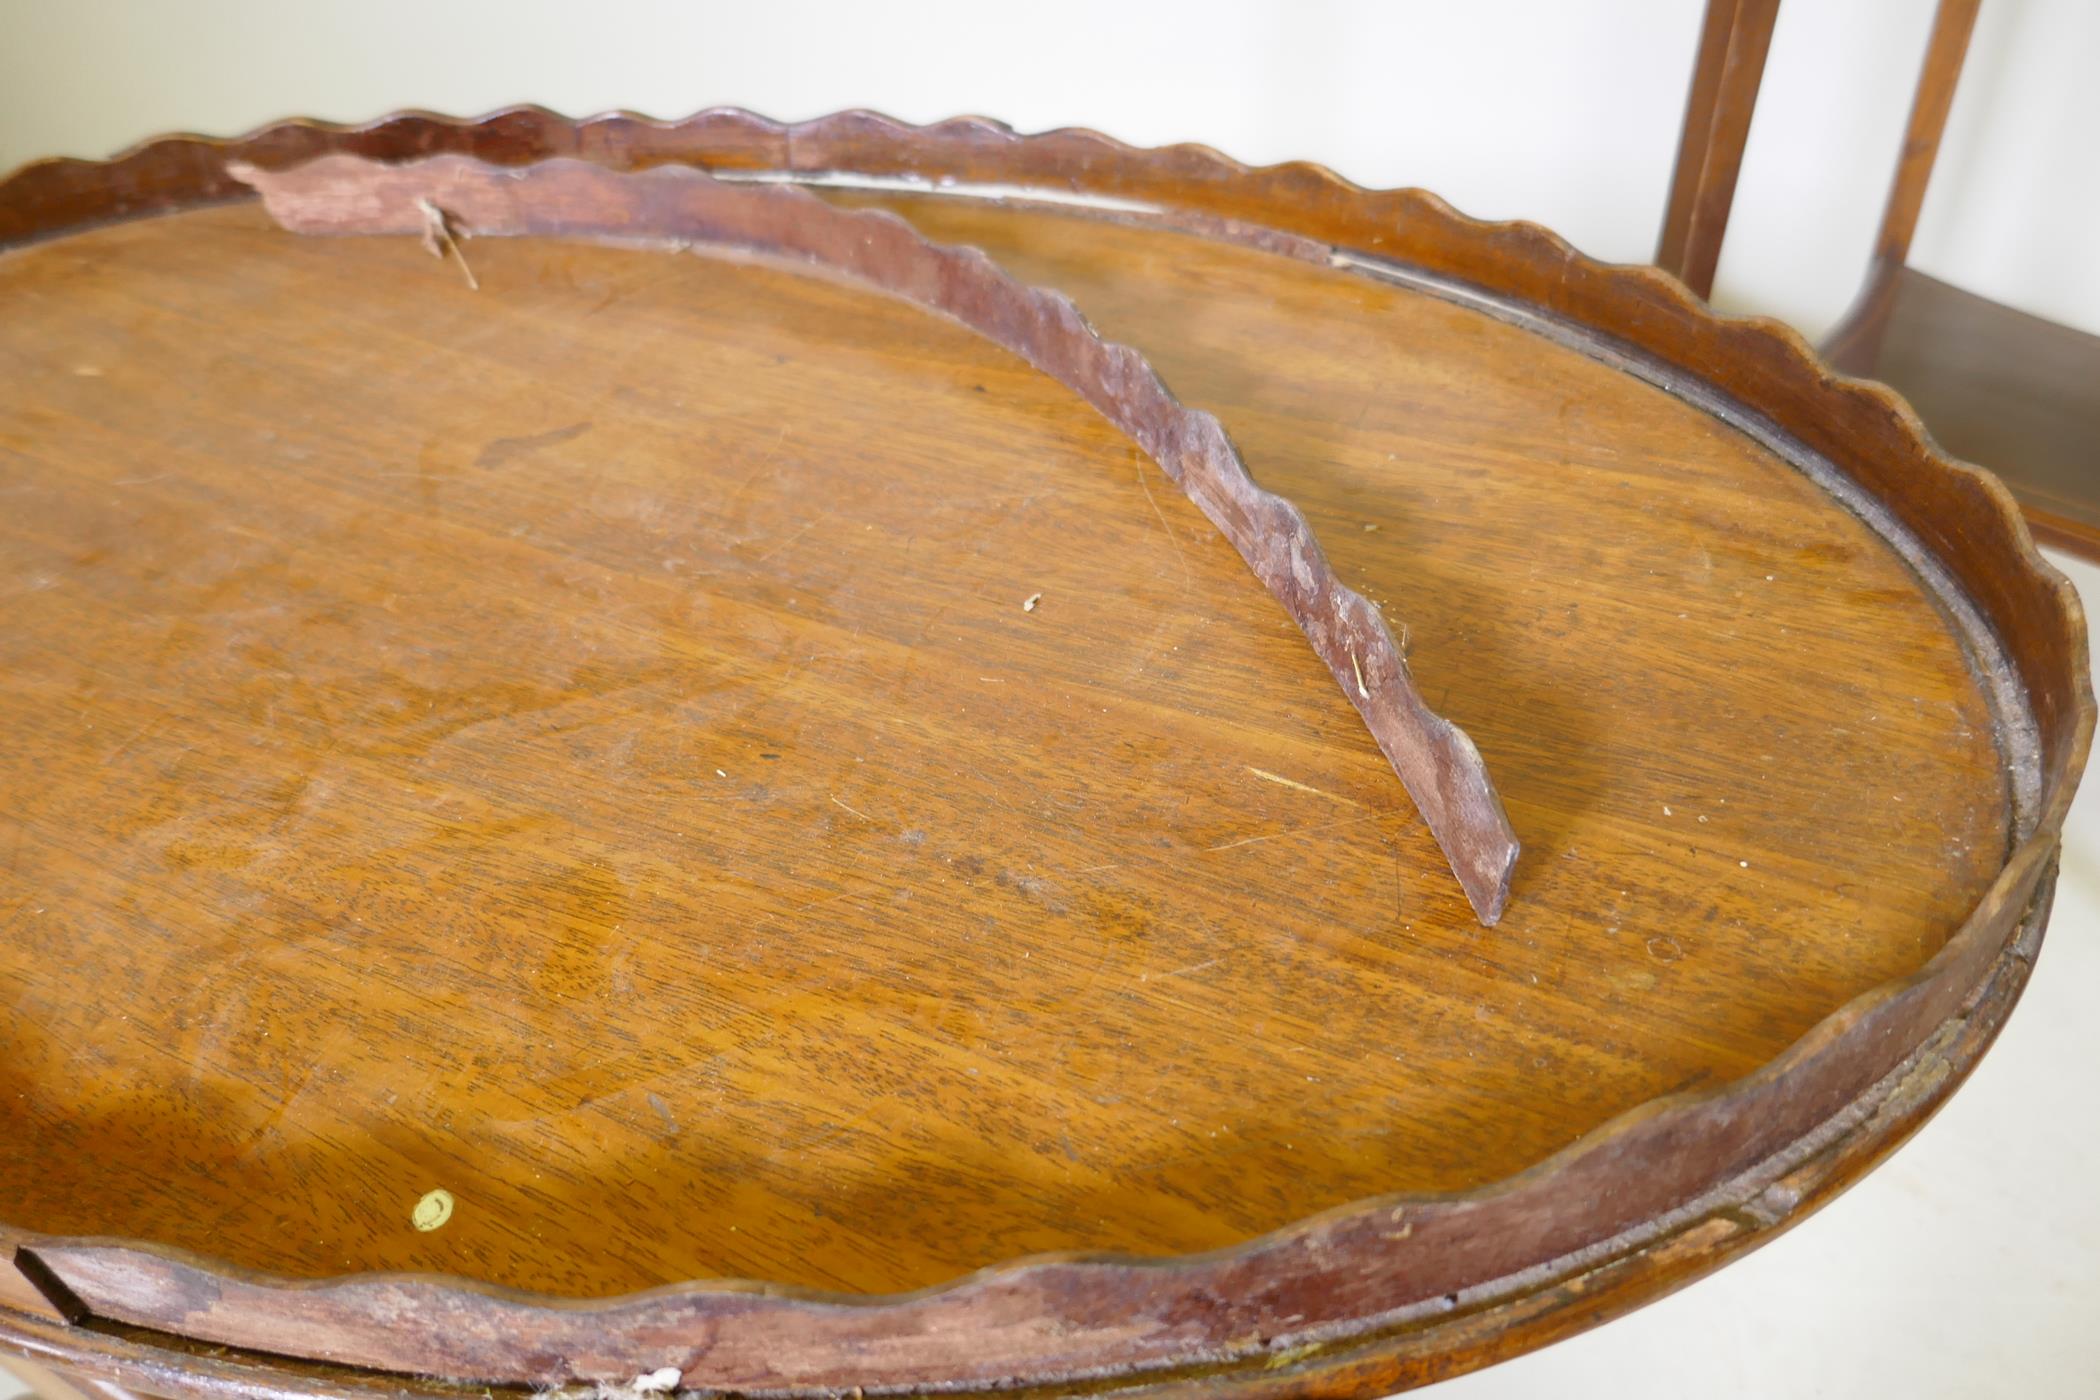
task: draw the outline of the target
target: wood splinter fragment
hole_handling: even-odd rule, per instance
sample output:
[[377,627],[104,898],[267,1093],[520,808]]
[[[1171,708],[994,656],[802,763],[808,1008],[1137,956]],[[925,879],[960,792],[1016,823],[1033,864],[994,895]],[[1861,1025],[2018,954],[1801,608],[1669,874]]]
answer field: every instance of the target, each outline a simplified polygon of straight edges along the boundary
[[1375,605],[1340,581],[1299,508],[1255,483],[1218,418],[1180,403],[1135,349],[1101,339],[1068,298],[1015,281],[980,250],[933,244],[892,213],[840,208],[791,185],[729,183],[681,165],[624,173],[568,158],[503,169],[457,155],[390,165],[337,154],[283,172],[230,163],[228,173],[259,190],[272,217],[291,231],[320,234],[420,234],[433,252],[458,251],[454,219],[477,236],[664,238],[681,247],[725,248],[817,265],[954,318],[1066,385],[1137,442],[1222,533],[1300,628],[1368,728],[1430,828],[1481,923],[1492,926],[1503,912],[1519,847],[1481,756],[1467,735],[1428,707],[1415,686],[1405,657]]
[[451,222],[445,212],[427,197],[419,197],[415,202],[424,219],[422,245],[434,257],[443,260],[448,252],[455,258],[469,289],[479,292],[478,282],[467,261],[451,226]]
[[641,1395],[659,1395],[674,1392],[678,1387],[683,1374],[678,1367],[664,1367],[635,1377],[630,1383],[628,1388]]

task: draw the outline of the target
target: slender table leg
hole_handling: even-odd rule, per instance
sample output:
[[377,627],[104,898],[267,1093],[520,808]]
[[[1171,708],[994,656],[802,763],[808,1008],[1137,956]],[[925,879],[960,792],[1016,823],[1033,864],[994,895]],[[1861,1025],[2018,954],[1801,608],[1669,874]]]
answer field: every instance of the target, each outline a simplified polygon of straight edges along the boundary
[[1675,170],[1656,258],[1657,265],[1678,275],[1702,298],[1710,294],[1780,0],[1709,0],[1690,89]]
[[1821,347],[1827,359],[1848,373],[1874,374],[1900,274],[1905,265],[1979,9],[1981,0],[1941,0],[1935,17],[1900,156],[1862,295]]

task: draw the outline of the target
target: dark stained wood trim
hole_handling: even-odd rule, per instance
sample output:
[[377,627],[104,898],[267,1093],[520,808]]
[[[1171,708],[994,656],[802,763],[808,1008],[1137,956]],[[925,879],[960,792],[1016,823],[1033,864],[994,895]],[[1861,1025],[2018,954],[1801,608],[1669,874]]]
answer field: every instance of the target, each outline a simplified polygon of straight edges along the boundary
[[[1200,146],[1138,151],[1085,131],[1025,137],[976,118],[914,128],[861,112],[786,127],[731,110],[666,124],[619,114],[577,123],[531,108],[467,123],[412,113],[354,130],[288,122],[229,143],[172,137],[103,164],[44,161],[0,184],[0,244],[56,236],[72,228],[236,197],[229,161],[281,167],[336,150],[397,160],[446,150],[513,165],[565,154],[624,169],[672,162],[780,177],[844,171],[888,179],[1046,188],[1102,207],[1293,253],[1376,260],[1595,338],[1823,461],[1886,534],[1978,617],[1978,662],[1998,688],[2003,739],[2024,795],[2015,849],[1970,918],[1926,966],[1845,1006],[1747,1079],[1646,1104],[1516,1178],[1459,1194],[1364,1201],[1224,1252],[1154,1263],[1066,1257],[1019,1261],[917,1295],[849,1300],[754,1284],[700,1283],[585,1304],[521,1297],[459,1279],[374,1277],[288,1284],[133,1242],[43,1238],[0,1230],[0,1244],[27,1247],[94,1315],[77,1327],[17,1314],[0,1315],[0,1342],[156,1392],[362,1395],[408,1383],[335,1366],[518,1382],[614,1380],[677,1364],[688,1386],[790,1393],[1025,1386],[1371,1396],[1540,1344],[1672,1288],[1796,1218],[1899,1141],[1966,1072],[2017,994],[2045,918],[2057,844],[2095,723],[2081,606],[2066,582],[2039,558],[2002,484],[1941,454],[1893,392],[1835,376],[1794,333],[1774,323],[1718,318],[1665,273],[1597,264],[1535,225],[1473,223],[1421,191],[1367,192],[1314,165],[1244,168]],[[443,1383],[415,1382],[416,1394],[457,1393]]]
[[1892,304],[1897,276],[1903,269],[1876,261],[1870,267],[1867,276],[1853,302],[1820,344],[1819,350],[1832,366],[1846,373],[1871,379]]
[[1878,263],[1900,265],[1907,257],[1946,124],[1981,0],[1942,0],[1937,9],[1892,188],[1873,252]]
[[2050,544],[2100,560],[2100,339],[1951,286],[1905,265],[1981,1],[1943,0],[1937,9],[1896,172],[1866,279],[1855,303],[1823,342],[1824,355],[1847,372],[1883,380],[1910,398],[1948,450],[1999,471],[2020,503],[2035,534]]
[[1937,9],[1895,173],[1866,278],[1855,302],[1821,346],[1830,362],[1850,373],[1872,376],[1932,172],[1981,0],[1942,0]]
[[2091,561],[2100,562],[2100,526],[2055,515],[2038,508],[2028,507],[2025,511],[2034,537],[2043,545],[2063,550]]
[[1679,276],[1700,297],[1710,296],[1780,0],[1709,0],[1689,90],[1684,122],[1656,258],[1657,265]]
[[1883,380],[1910,397],[1946,450],[1998,470],[2018,500],[2038,538],[2088,557],[2100,557],[2100,338],[1979,296],[1906,266],[1880,263],[1855,308],[1831,336],[1827,352],[1847,370]]

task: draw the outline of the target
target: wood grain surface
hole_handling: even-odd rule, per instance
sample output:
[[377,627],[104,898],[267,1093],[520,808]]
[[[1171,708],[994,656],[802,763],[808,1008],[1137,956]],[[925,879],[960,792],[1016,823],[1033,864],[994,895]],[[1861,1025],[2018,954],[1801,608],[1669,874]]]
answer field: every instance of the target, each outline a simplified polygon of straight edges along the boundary
[[1064,294],[1018,282],[979,248],[931,242],[889,211],[842,208],[799,186],[720,180],[683,165],[626,173],[575,159],[540,162],[524,170],[453,155],[393,164],[337,155],[285,172],[243,165],[235,173],[256,187],[271,217],[289,231],[320,236],[417,236],[428,252],[457,259],[470,289],[478,289],[454,233],[616,241],[663,240],[672,250],[783,261],[798,271],[837,276],[959,322],[1068,388],[1139,445],[1221,533],[1305,635],[1390,762],[1485,927],[1500,918],[1519,848],[1477,749],[1465,734],[1425,705],[1394,631],[1378,608],[1340,580],[1298,507],[1255,482],[1216,416],[1181,403],[1135,350],[1101,338]]
[[[6,1138],[38,1146],[0,1166],[13,1217],[54,1233],[135,1234],[294,1274],[418,1267],[584,1296],[722,1274],[852,1289],[907,1289],[1033,1250],[1201,1250],[1379,1191],[1458,1189],[1520,1169],[1644,1098],[1746,1073],[1851,995],[1922,964],[2005,858],[2007,809],[1987,710],[1956,645],[1898,561],[1794,471],[1681,403],[1556,346],[1427,297],[1172,235],[922,203],[914,216],[1080,298],[1106,331],[1141,344],[1191,402],[1224,404],[1256,470],[1306,503],[1344,574],[1413,620],[1411,652],[1495,763],[1533,855],[1499,934],[1480,934],[1367,737],[1278,611],[1188,503],[1148,483],[1149,462],[1056,383],[917,310],[801,276],[696,258],[555,244],[473,243],[479,296],[409,242],[305,244],[241,208],[116,229],[0,262],[9,478],[4,675],[10,821]],[[460,1203],[442,1231],[416,1231],[411,1210],[436,1187]]]
[[[1023,139],[975,119],[915,130],[859,113],[785,129],[743,113],[574,123],[528,108],[469,124],[412,114],[353,131],[290,122],[225,147],[179,138],[99,166],[53,161],[0,186],[0,576],[0,872],[0,1142],[0,1246],[19,1247],[0,1343],[149,1391],[232,1397],[446,1393],[430,1375],[560,1383],[680,1366],[686,1386],[796,1391],[1103,1382],[1252,1395],[1374,1395],[1550,1340],[1671,1288],[1800,1217],[1911,1131],[1975,1061],[2023,985],[2047,909],[2052,848],[2093,728],[2076,598],[2034,556],[2002,487],[1939,457],[1887,391],[1834,379],[1786,331],[1714,318],[1665,277],[1593,264],[1533,227],[1472,225],[1419,192],[1361,192],[1310,166],[1250,171],[1196,147],[1140,153],[1079,131]],[[236,207],[52,237],[77,224],[227,197],[226,156],[272,163],[330,149],[774,169],[1068,183],[1122,219],[898,195],[878,202],[1065,293],[1233,433],[1257,479],[1301,503],[1345,579],[1401,618],[1431,702],[1479,741],[1528,851],[1501,927],[1475,927],[1382,759],[1291,626],[1187,501],[1151,488],[1138,451],[1058,384],[922,310],[781,268],[543,239],[469,243],[480,293],[407,241],[302,242]],[[1054,1260],[871,1306],[781,1292],[883,1293],[1049,1248],[1183,1255],[1169,1267]],[[555,1308],[485,1286],[580,1299],[736,1276],[772,1282]]]

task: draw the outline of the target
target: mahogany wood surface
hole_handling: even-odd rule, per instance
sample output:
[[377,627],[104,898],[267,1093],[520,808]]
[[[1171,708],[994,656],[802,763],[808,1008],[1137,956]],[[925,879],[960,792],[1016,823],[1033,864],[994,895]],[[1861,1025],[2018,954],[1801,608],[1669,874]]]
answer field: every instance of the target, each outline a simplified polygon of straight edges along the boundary
[[[804,270],[821,270],[953,319],[1067,387],[1138,444],[1227,540],[1304,634],[1391,763],[1485,927],[1498,921],[1519,849],[1477,749],[1463,732],[1424,706],[1394,631],[1374,604],[1341,581],[1298,507],[1253,482],[1237,449],[1215,416],[1180,403],[1134,349],[1103,339],[1064,294],[1020,283],[979,248],[933,243],[890,211],[843,208],[799,186],[721,180],[685,165],[625,172],[570,158],[520,168],[454,155],[413,162],[379,162],[339,155],[276,173],[242,165],[239,178],[255,184],[271,217],[289,231],[326,236],[416,235],[435,254],[460,257],[451,225],[488,235],[623,240],[654,237],[697,251],[786,260]],[[1032,613],[1041,595],[1030,595],[1022,609]]]
[[[7,1137],[42,1146],[0,1166],[15,1218],[55,1233],[140,1235],[294,1274],[422,1267],[587,1297],[713,1274],[890,1291],[1037,1250],[1210,1248],[1380,1190],[1448,1190],[1510,1174],[1646,1098],[1753,1069],[1850,996],[1921,964],[2003,862],[2009,822],[1989,713],[1954,642],[1898,562],[1795,471],[1656,389],[1467,309],[1238,249],[1063,217],[921,204],[921,220],[1071,294],[1197,402],[1227,402],[1250,461],[1309,510],[1342,569],[1410,618],[1412,663],[1482,735],[1530,848],[1506,927],[1483,937],[1353,713],[1228,549],[1135,451],[1058,384],[912,308],[801,276],[655,252],[475,241],[477,296],[407,241],[293,241],[244,208],[124,226],[6,261],[10,584],[24,594],[3,662],[11,819]],[[443,1231],[411,1228],[416,1199],[442,1186],[461,1204]],[[1831,681],[1834,648],[1877,657]],[[1291,373],[1263,372],[1291,329]]]
[[[247,1285],[184,1274],[189,1256],[296,1280],[403,1269],[583,1300],[712,1277],[885,1294],[1048,1249],[1184,1256],[1384,1193],[1478,1193],[1331,1218],[1289,1248],[1422,1252],[1421,1279],[1522,1256],[1522,1231],[1466,1240],[1494,1185],[1596,1133],[1523,1190],[1593,1165],[1599,1241],[1651,1218],[1637,1163],[1687,1173],[1673,1208],[1776,1164],[1639,1251],[1602,1252],[1414,1331],[1348,1343],[1178,1331],[1136,1359],[1201,1390],[1370,1394],[1535,1345],[1695,1276],[1865,1169],[1961,1078],[2018,992],[2046,906],[2048,859],[2092,726],[2076,602],[2033,554],[1997,487],[1931,456],[1900,404],[1831,380],[1778,331],[1715,323],[1670,287],[1544,255],[1532,231],[1465,231],[1432,206],[1348,247],[1401,264],[1381,278],[1287,249],[1246,222],[1269,196],[1178,151],[1085,161],[956,129],[903,139],[845,117],[812,130],[829,161],[881,173],[896,148],[969,177],[1045,161],[1090,190],[1179,199],[1185,226],[927,196],[860,194],[1075,301],[1229,429],[1257,479],[1301,504],[1344,579],[1408,624],[1409,659],[1431,702],[1477,739],[1526,848],[1502,925],[1478,928],[1388,767],[1276,603],[1140,452],[1058,383],[920,308],[780,266],[555,240],[469,240],[478,293],[408,240],[299,240],[241,205],[121,224],[0,253],[0,586],[13,601],[0,640],[0,1143],[0,1240],[106,1307],[71,1329],[20,1287],[0,1296],[7,1341],[114,1379],[201,1394],[362,1394],[371,1374],[187,1354],[173,1332],[346,1361],[280,1311],[276,1345],[217,1317]],[[0,188],[0,238],[60,229],[89,177],[64,163]],[[1015,1275],[1015,1304],[1110,1307],[1174,1273]],[[480,154],[578,153],[594,132],[528,114],[477,128]],[[1339,242],[1357,216],[1339,193],[1279,201],[1272,228]],[[226,193],[163,155],[125,200]],[[469,148],[461,130],[407,118],[393,152]],[[732,116],[688,139],[731,166],[753,127]],[[1370,1319],[1368,1271],[1303,1295]],[[1463,271],[1505,299],[1486,310],[1435,278]],[[109,1254],[77,1236],[127,1237],[189,1255]],[[418,1230],[418,1204],[442,1188],[450,1217]],[[505,1343],[471,1319],[459,1358]],[[618,1378],[534,1360],[519,1376]]]

